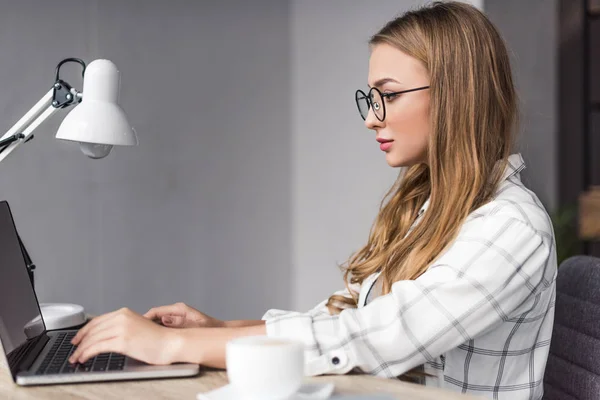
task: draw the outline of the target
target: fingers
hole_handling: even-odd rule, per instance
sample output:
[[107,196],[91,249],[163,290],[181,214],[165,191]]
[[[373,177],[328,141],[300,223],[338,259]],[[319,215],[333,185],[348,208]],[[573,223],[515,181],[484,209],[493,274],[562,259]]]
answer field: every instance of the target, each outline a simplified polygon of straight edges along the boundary
[[78,357],[85,348],[96,341],[107,338],[106,334],[111,333],[111,337],[116,335],[123,330],[127,317],[127,311],[121,311],[113,313],[100,317],[93,325],[89,324],[85,326],[85,330],[82,328],[72,340],[72,344],[78,347],[72,355],[71,358],[76,362]]
[[90,332],[90,334],[83,338],[81,343],[69,358],[69,362],[74,363],[78,362],[83,363],[88,360],[82,358],[82,355],[87,353],[90,348],[91,347],[100,342],[110,339],[112,339],[118,336],[118,330],[111,326],[103,327],[98,330]]
[[128,312],[125,309],[121,309],[110,313],[105,314],[101,316],[94,318],[82,328],[78,332],[75,336],[70,342],[74,345],[78,345],[78,344],[84,336],[88,334],[88,332],[94,329],[101,324],[105,323],[105,322],[110,320],[120,313]]
[[184,319],[182,316],[172,315],[168,315],[166,316],[162,316],[161,320],[162,324],[168,327],[174,327],[172,328],[182,327],[184,324]]
[[115,337],[95,343],[87,347],[81,354],[78,358],[80,363],[84,363],[91,358],[99,354],[104,353],[112,352],[123,353],[123,348],[121,340]]
[[177,303],[175,304],[152,308],[147,312],[143,316],[149,319],[154,320],[160,320],[162,316],[171,315],[178,315],[183,316],[184,312],[183,307],[182,308],[183,303]]

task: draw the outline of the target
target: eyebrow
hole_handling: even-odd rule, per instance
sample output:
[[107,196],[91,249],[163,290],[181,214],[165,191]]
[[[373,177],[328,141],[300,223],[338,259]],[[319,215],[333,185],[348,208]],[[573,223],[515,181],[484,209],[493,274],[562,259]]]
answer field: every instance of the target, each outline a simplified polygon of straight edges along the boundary
[[[384,85],[384,84],[389,82],[400,83],[400,82],[392,78],[382,78],[375,82],[373,86],[377,87],[380,86]],[[370,85],[366,85],[370,88],[372,87]]]

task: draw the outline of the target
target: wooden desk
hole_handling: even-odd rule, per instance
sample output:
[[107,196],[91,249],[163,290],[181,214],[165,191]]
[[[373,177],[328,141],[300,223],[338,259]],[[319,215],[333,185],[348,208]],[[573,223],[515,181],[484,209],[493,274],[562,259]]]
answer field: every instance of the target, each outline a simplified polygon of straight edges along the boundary
[[[199,376],[192,378],[99,383],[46,386],[28,387],[19,387],[15,385],[6,366],[0,366],[0,399],[22,400],[55,399],[65,400],[70,399],[102,400],[117,399],[182,399],[195,400],[197,393],[210,391],[226,384],[227,380],[225,371],[202,371]],[[389,393],[398,399],[409,400],[474,400],[478,398],[421,386],[398,381],[365,376],[326,376],[306,379],[310,382],[333,382],[336,388],[334,394],[365,393]]]

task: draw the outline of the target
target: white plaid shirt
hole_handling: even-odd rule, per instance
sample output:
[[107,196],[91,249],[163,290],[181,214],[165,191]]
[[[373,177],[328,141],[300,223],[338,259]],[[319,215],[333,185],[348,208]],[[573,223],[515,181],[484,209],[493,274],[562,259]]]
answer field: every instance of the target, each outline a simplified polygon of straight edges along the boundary
[[[268,336],[297,339],[305,343],[306,375],[345,374],[356,368],[367,374],[393,378],[423,364],[423,371],[433,376],[425,378],[425,384],[496,399],[541,399],[543,392],[543,378],[553,326],[557,265],[553,229],[548,215],[537,197],[521,183],[520,172],[525,166],[520,154],[510,155],[509,165],[493,200],[470,214],[450,247],[435,260],[425,273],[415,280],[403,280],[394,283],[389,294],[377,297],[367,304],[367,296],[377,278],[377,274],[371,275],[359,288],[359,306],[355,309],[345,309],[338,315],[330,315],[323,302],[307,313],[271,310],[264,315]],[[419,221],[429,205],[427,201],[415,222]],[[345,289],[339,293],[350,296]]]

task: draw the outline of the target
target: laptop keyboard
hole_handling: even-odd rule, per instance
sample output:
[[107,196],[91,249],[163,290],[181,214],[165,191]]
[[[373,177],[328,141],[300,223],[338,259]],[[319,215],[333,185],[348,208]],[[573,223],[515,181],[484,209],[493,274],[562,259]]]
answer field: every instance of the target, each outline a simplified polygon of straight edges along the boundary
[[103,353],[89,360],[82,364],[72,364],[68,362],[68,359],[76,347],[71,344],[71,340],[75,336],[76,332],[65,332],[59,334],[56,340],[40,366],[36,372],[36,375],[77,373],[105,371],[116,371],[123,370],[126,356],[116,353]]

